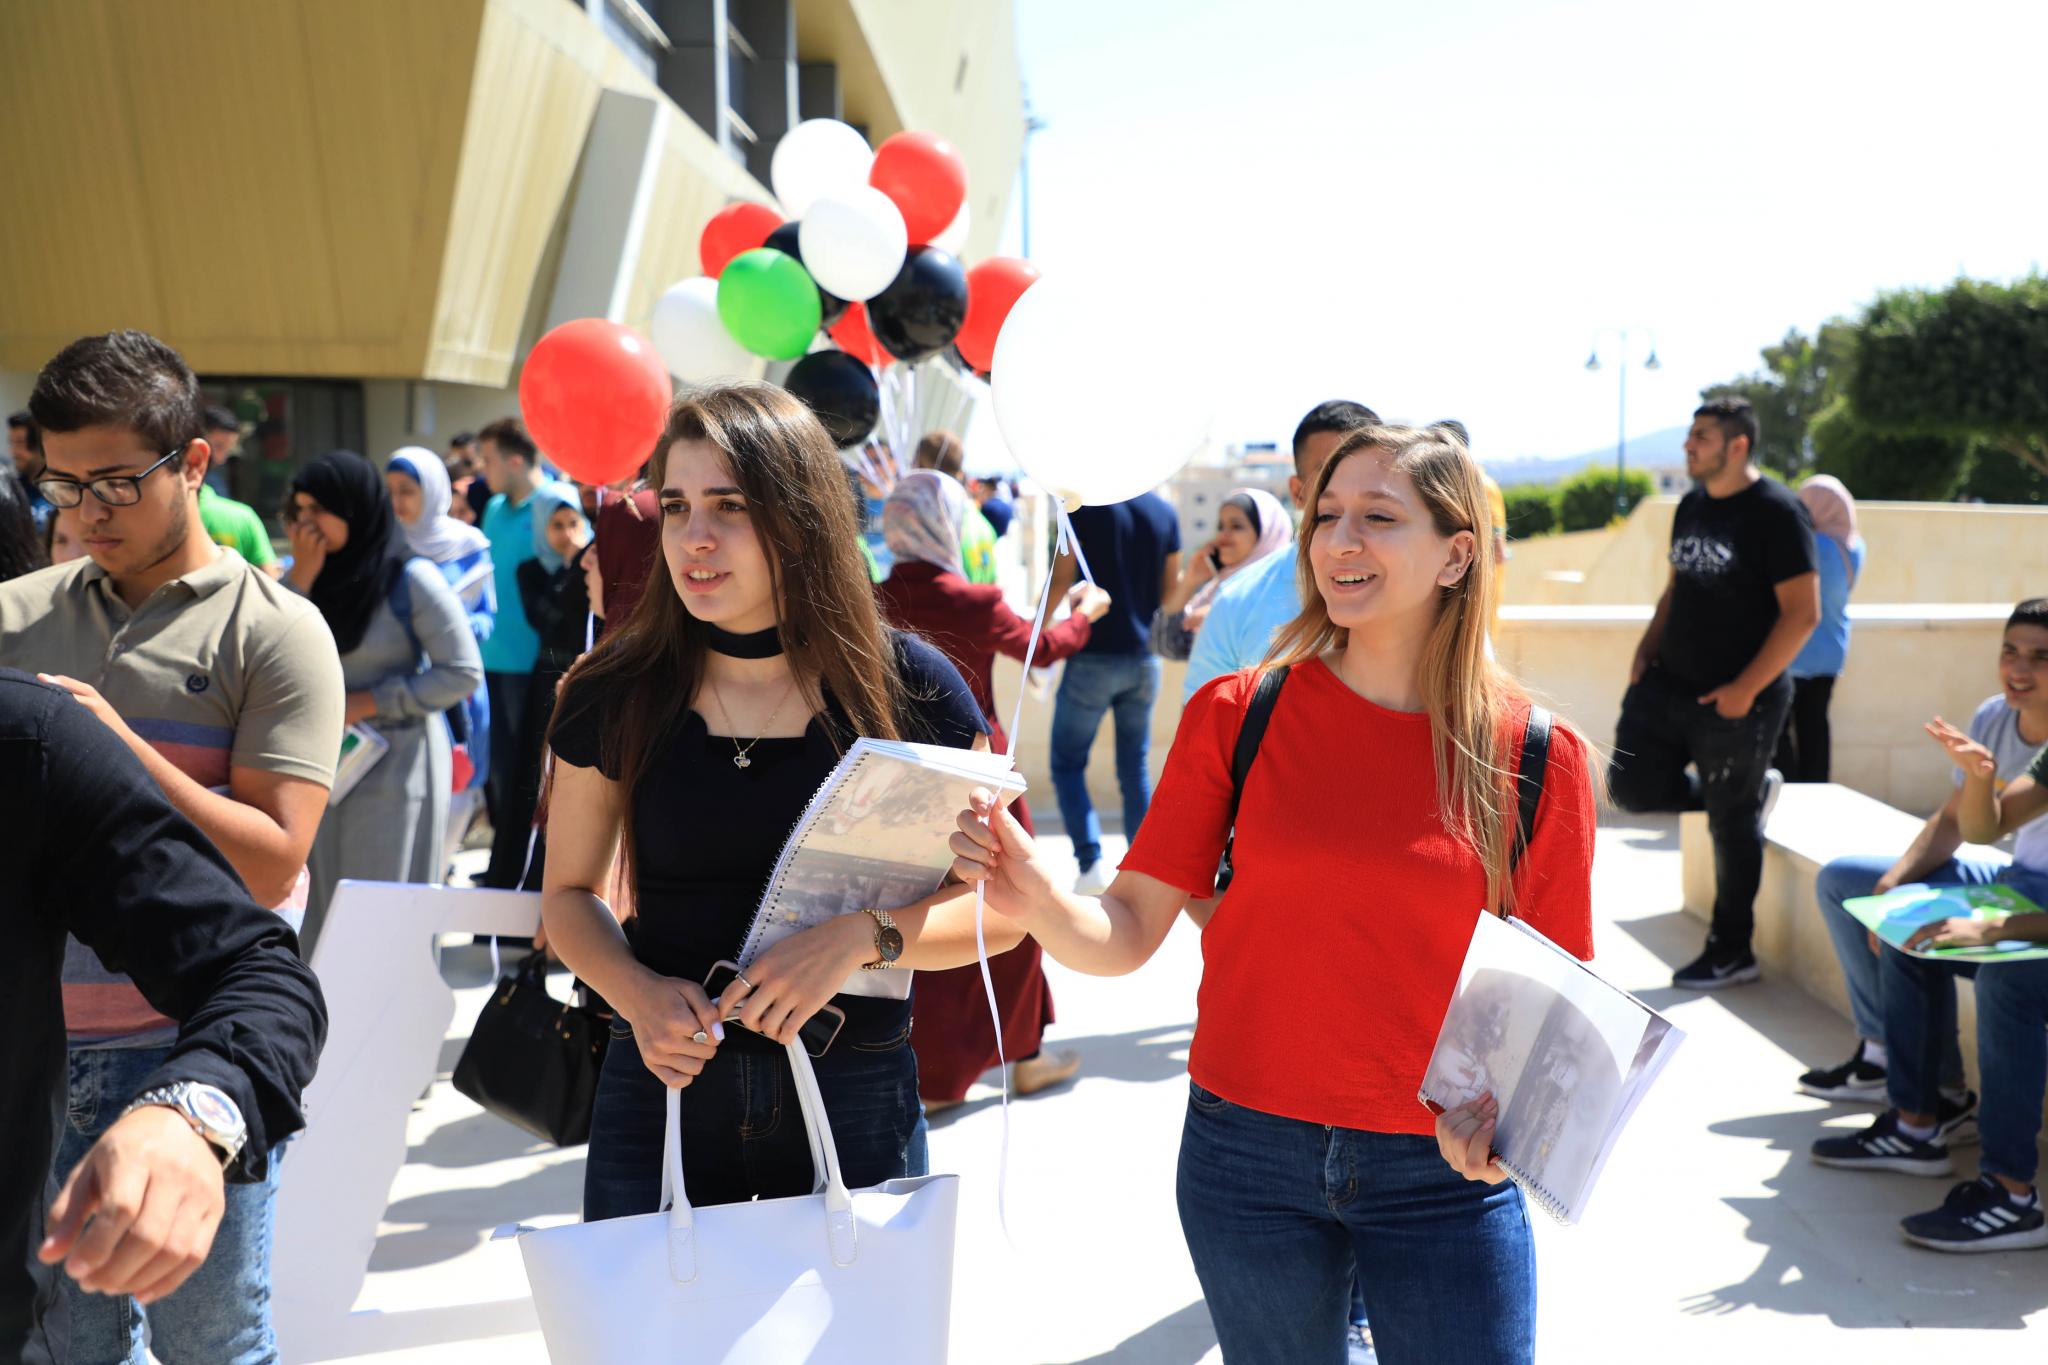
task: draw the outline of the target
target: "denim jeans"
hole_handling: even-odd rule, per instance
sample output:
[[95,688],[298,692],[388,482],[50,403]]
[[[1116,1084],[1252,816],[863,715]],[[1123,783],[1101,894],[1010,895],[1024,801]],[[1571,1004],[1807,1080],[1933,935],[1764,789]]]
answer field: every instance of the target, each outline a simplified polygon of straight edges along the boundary
[[[1834,860],[1825,866],[1816,878],[1816,897],[1846,982],[1853,1018],[1860,1039],[1882,1042],[1884,1038],[1884,1012],[1878,956],[1870,950],[1868,929],[1843,907],[1847,900],[1870,896],[1881,878],[1897,859],[1890,856],[1858,856]],[[1985,885],[2007,879],[2011,864],[2002,857],[1953,859],[1919,879],[1933,885]],[[1943,1089],[1956,1090],[1964,1084],[1964,1070],[1952,1020],[1940,1066],[1940,1081]]]
[[[270,1258],[275,1200],[283,1146],[271,1153],[268,1177],[262,1183],[227,1183],[224,1212],[206,1260],[176,1292],[143,1310],[132,1297],[84,1293],[69,1277],[59,1276],[60,1296],[68,1316],[72,1365],[143,1365],[145,1314],[149,1351],[164,1365],[262,1365],[279,1360],[270,1317]],[[57,1179],[63,1180],[167,1058],[170,1048],[72,1049],[69,1054],[69,1103],[55,1164]]]
[[[716,1056],[682,1093],[681,1128],[685,1187],[693,1207],[808,1194],[815,1184],[808,1141],[787,1055],[778,1047],[735,1043],[736,1025]],[[841,1039],[814,1065],[845,1180],[852,1189],[928,1172],[927,1128],[917,1093],[916,1065],[907,1029],[895,1038],[865,1045]],[[664,1085],[645,1067],[626,1021],[616,1020],[599,1080],[586,1162],[584,1220],[591,1221],[653,1212],[659,1209],[665,1122]]]
[[[2048,960],[1982,964],[1919,959],[1887,946],[1881,962],[1890,1101],[1901,1110],[1924,1114],[1937,1112],[1939,1041],[1956,1030],[1955,979],[1967,975],[1975,980],[1980,1088],[1981,1171],[2030,1184],[2037,1174],[2037,1147],[2048,1080]],[[2014,883],[2038,904],[2047,889],[2037,877],[2032,885]]]
[[1101,859],[1100,825],[1085,783],[1089,754],[1105,712],[1113,712],[1116,770],[1121,795],[1125,837],[1134,840],[1148,808],[1150,793],[1148,759],[1151,716],[1161,674],[1159,659],[1149,653],[1124,655],[1076,655],[1068,659],[1056,694],[1050,737],[1050,766],[1057,802],[1080,867],[1085,871]]
[[1488,1185],[1467,1181],[1445,1164],[1433,1138],[1328,1127],[1244,1109],[1192,1083],[1178,1169],[1178,1202],[1183,1231],[1228,1365],[1342,1365],[1355,1273],[1380,1359],[1388,1365],[1512,1365],[1533,1360],[1536,1280],[1533,1239],[1522,1192],[1511,1183]]
[[1762,787],[1792,696],[1792,683],[1783,675],[1764,690],[1746,716],[1729,721],[1698,701],[1698,692],[1654,667],[1624,695],[1609,775],[1610,792],[1617,807],[1633,812],[1705,810],[1714,849],[1716,892],[1711,921],[1712,940],[1725,955],[1747,953],[1752,938],[1754,903],[1763,870]]

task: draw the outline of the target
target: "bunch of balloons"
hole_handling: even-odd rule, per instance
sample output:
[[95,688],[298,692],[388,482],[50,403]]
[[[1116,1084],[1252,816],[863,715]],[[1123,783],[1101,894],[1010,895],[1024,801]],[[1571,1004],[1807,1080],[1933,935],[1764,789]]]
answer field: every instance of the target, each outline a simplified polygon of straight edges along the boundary
[[688,383],[705,383],[755,374],[761,360],[797,360],[784,385],[811,406],[842,448],[863,445],[883,419],[885,393],[896,410],[912,401],[917,367],[942,356],[983,375],[988,372],[1004,316],[1038,275],[1027,261],[996,257],[967,270],[958,258],[969,224],[965,162],[950,142],[930,132],[902,131],[871,150],[861,133],[838,120],[816,119],[798,124],[777,144],[769,176],[780,208],[749,202],[732,203],[711,218],[699,239],[703,276],[677,282],[656,301],[651,327],[653,344],[671,373]]

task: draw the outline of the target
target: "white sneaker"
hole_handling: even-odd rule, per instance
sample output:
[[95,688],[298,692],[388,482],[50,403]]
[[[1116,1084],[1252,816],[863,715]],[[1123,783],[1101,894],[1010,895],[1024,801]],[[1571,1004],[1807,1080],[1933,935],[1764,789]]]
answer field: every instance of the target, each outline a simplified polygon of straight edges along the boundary
[[1110,883],[1110,876],[1101,860],[1081,871],[1075,882],[1074,891],[1076,895],[1095,897],[1102,895],[1107,889]]

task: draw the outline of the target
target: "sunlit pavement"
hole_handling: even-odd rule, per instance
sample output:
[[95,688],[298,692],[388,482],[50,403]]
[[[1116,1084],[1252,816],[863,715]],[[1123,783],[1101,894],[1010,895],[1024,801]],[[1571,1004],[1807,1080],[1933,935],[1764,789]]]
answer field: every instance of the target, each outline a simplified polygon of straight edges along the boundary
[[[2038,1361],[2043,1347],[2021,1329],[2048,1327],[2048,1251],[1948,1257],[1907,1247],[1897,1234],[1897,1218],[1938,1203],[1949,1182],[1820,1169],[1804,1153],[1824,1124],[1859,1125],[1874,1111],[1804,1099],[1791,1086],[1801,1068],[1847,1054],[1848,1025],[1789,985],[1766,983],[1705,997],[1671,991],[1669,970],[1696,952],[1703,928],[1680,914],[1676,825],[1644,822],[1602,828],[1596,866],[1599,968],[1670,1015],[1690,1036],[1618,1148],[1580,1227],[1558,1228],[1537,1214],[1541,1297],[1538,1357],[1545,1361],[1815,1361]],[[1176,1220],[1173,1184],[1199,960],[1197,936],[1183,922],[1152,964],[1128,979],[1086,979],[1050,965],[1060,1018],[1048,1043],[1081,1051],[1085,1067],[1072,1085],[1011,1105],[1006,1239],[997,1211],[1003,1108],[992,1084],[932,1124],[932,1168],[963,1175],[952,1357],[963,1365],[1128,1361],[1136,1365],[1191,1365],[1220,1359]],[[573,1219],[580,1199],[581,1152],[551,1152],[485,1115],[442,1083],[412,1121],[413,1160],[400,1176],[361,1304],[389,1309],[504,1296],[521,1281],[516,1249],[484,1240],[499,1222]],[[535,1332],[358,1358],[383,1362],[540,1362],[546,1357]],[[449,974],[462,982],[459,1031],[482,1005],[489,968],[481,948],[452,951]]]

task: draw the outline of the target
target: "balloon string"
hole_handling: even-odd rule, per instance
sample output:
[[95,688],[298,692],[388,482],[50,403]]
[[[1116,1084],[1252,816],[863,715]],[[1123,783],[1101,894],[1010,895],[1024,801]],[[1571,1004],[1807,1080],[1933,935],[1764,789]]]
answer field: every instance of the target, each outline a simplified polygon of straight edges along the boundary
[[1070,516],[1063,502],[1054,498],[1061,531],[1061,545],[1072,549],[1081,578],[1092,586],[1096,584],[1077,534],[1073,527]]
[[[999,1152],[998,1197],[999,1224],[1007,1243],[1016,1248],[1007,1223],[1007,1175],[1011,1136],[1011,1120],[1008,1106],[1010,1086],[1003,1043],[1003,1020],[993,984],[985,936],[985,882],[976,882],[975,933],[977,959],[998,1052],[998,1068],[1001,1079],[1001,1136]],[[1050,563],[1032,615],[1033,625],[1024,655],[1019,691],[1009,730],[1005,732],[1003,752],[1011,756],[1014,768],[1015,738],[1028,688],[1029,671],[1048,608],[1053,567]],[[1059,534],[1062,546],[1067,538],[1064,525]],[[1057,562],[1058,546],[1051,560]]]

